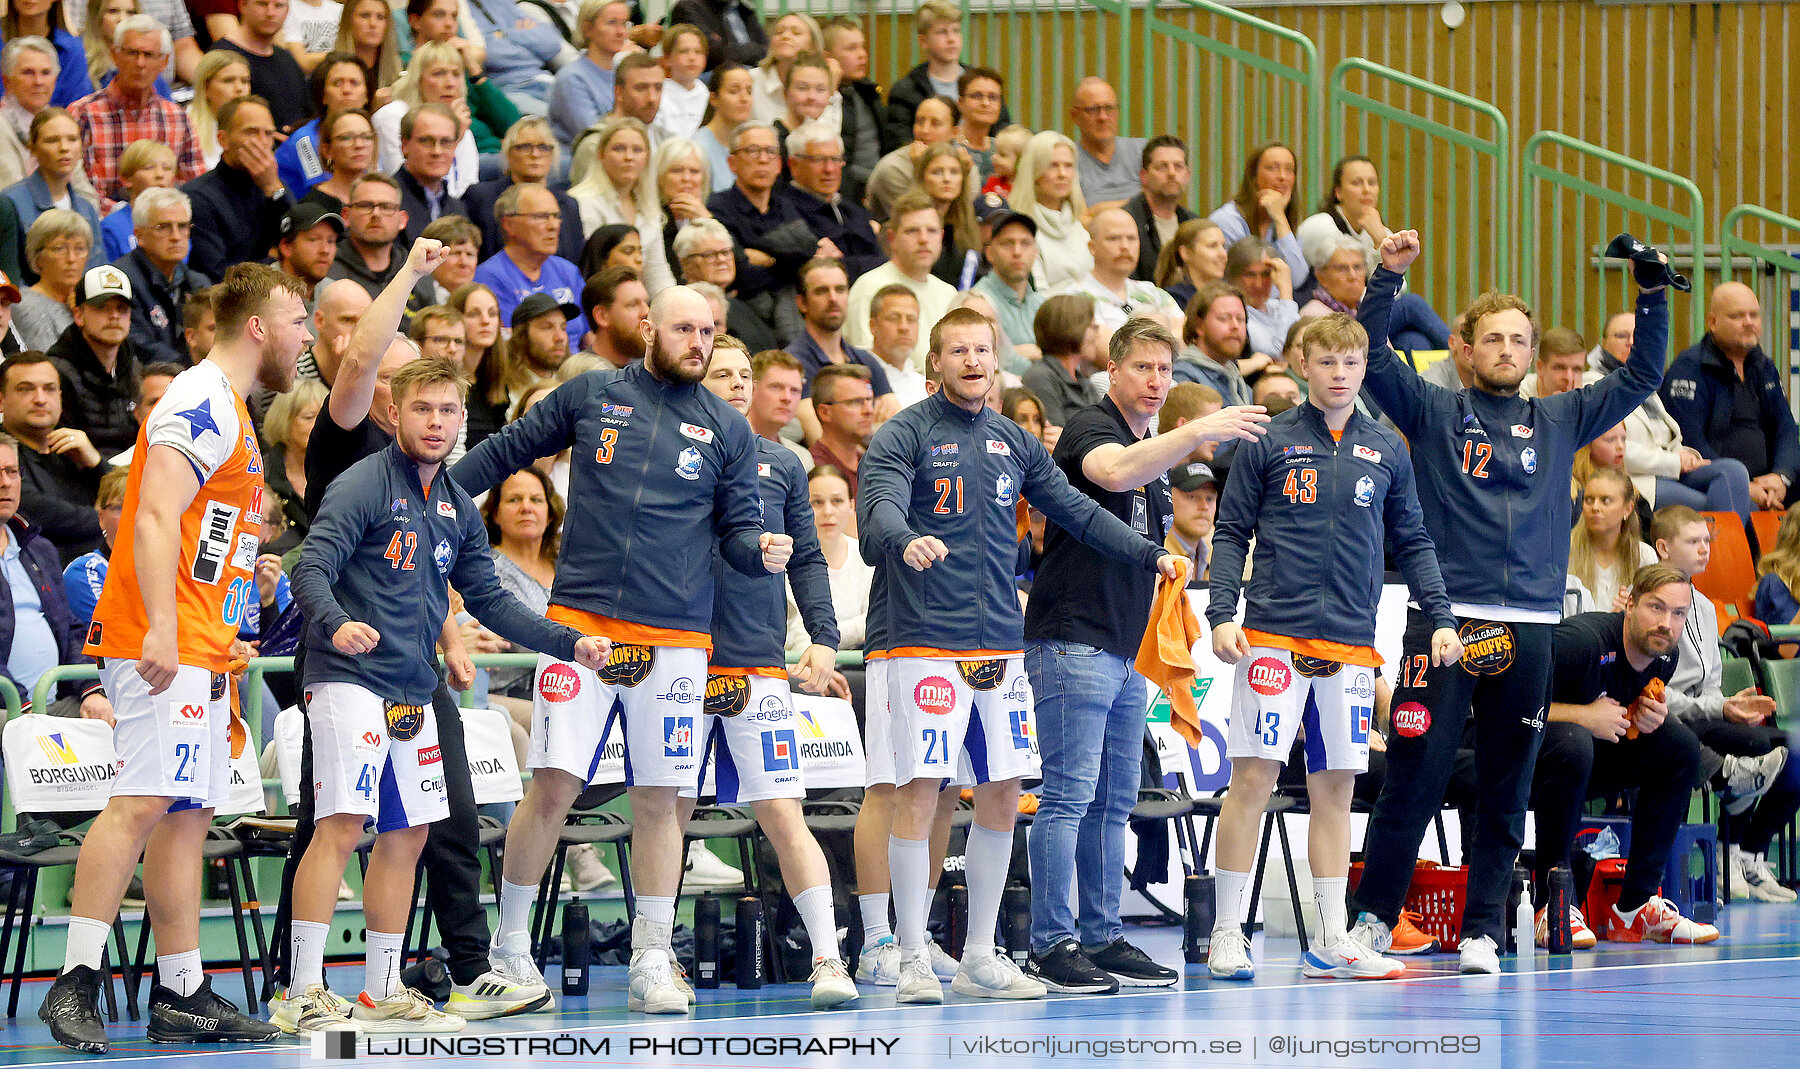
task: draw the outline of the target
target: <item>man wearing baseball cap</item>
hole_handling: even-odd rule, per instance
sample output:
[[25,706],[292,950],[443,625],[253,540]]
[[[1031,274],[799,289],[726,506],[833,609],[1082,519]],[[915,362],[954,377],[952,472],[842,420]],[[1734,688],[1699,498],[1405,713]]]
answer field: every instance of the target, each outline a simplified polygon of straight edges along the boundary
[[984,234],[983,255],[989,269],[971,288],[985,296],[994,307],[1000,327],[1019,355],[1028,359],[1037,359],[1040,355],[1035,336],[1034,318],[1045,297],[1032,285],[1032,272],[1038,253],[1036,240],[1037,224],[1031,217],[1012,211],[1005,200],[994,192],[977,198],[976,212]]
[[136,372],[140,361],[130,335],[134,289],[124,272],[112,264],[88,269],[77,289],[73,323],[46,352],[58,366],[65,405],[64,426],[84,431],[103,456],[111,456],[133,445],[139,428],[133,413],[137,399]]
[[344,232],[344,219],[315,202],[302,202],[288,211],[281,223],[275,266],[304,285],[302,295],[309,310],[312,306],[315,287],[323,280],[335,261],[338,241]]
[[1195,562],[1189,587],[1204,587],[1219,493],[1223,477],[1205,462],[1193,461],[1178,466],[1169,472],[1172,491],[1172,520],[1164,542],[1168,551],[1191,557]]
[[128,279],[132,297],[131,342],[144,362],[174,362],[186,366],[192,359],[184,336],[182,310],[189,295],[210,285],[212,280],[187,265],[191,246],[193,212],[189,196],[179,189],[155,187],[140,192],[132,206],[133,227],[138,246],[113,263]]
[[557,369],[570,352],[568,341],[568,324],[577,321],[579,310],[574,304],[560,302],[548,293],[534,293],[523,298],[513,310],[510,322],[511,334],[509,343],[513,360],[540,377],[553,377]]

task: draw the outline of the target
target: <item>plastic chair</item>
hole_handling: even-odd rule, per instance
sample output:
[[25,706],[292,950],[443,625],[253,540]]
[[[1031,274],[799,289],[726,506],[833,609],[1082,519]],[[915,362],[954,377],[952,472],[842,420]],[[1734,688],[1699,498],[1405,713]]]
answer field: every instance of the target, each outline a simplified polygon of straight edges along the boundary
[[1751,525],[1756,538],[1759,551],[1758,557],[1774,548],[1781,519],[1784,514],[1781,510],[1759,510],[1751,513]]
[[1694,585],[1718,606],[1729,605],[1736,606],[1753,594],[1756,581],[1753,559],[1744,526],[1734,512],[1707,512],[1702,514],[1708,519],[1714,534],[1711,559],[1706,571],[1694,577]]

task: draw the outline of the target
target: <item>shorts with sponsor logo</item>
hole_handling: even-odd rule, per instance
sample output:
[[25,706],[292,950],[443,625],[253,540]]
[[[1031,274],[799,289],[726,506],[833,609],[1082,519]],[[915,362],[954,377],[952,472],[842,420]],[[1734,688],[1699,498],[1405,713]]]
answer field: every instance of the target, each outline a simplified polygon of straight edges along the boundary
[[[707,762],[713,764],[717,803],[729,805],[783,798],[802,799],[805,789],[800,746],[802,734],[787,679],[754,675],[710,675],[701,726],[702,758],[700,782],[704,781]],[[684,796],[697,797],[699,786],[681,789]]]
[[[865,661],[865,717],[864,722],[865,786],[895,785],[894,755],[889,739],[889,713],[888,672],[890,660],[886,658],[875,658]],[[959,747],[956,772],[950,778],[952,786],[972,786],[974,782],[966,752]]]
[[112,796],[168,797],[174,799],[170,812],[219,806],[228,798],[230,778],[230,703],[227,676],[194,666],[179,664],[174,681],[161,694],[151,695],[149,686],[138,673],[138,660],[104,657],[99,671],[103,688],[113,704],[115,718],[114,745],[120,768],[111,785]]
[[1368,734],[1374,715],[1374,669],[1296,655],[1285,649],[1253,645],[1249,654],[1237,663],[1233,707],[1227,731],[1227,758],[1259,758],[1285,764],[1298,733],[1304,726],[1306,765],[1308,774],[1331,770],[1366,771],[1368,762]]
[[[923,778],[959,779],[959,768],[973,784],[1037,776],[1040,770],[1037,741],[1032,724],[1032,695],[1022,656],[986,659],[900,657],[887,659],[887,746],[897,784]],[[870,716],[870,752],[877,750],[873,715]]]
[[537,670],[528,768],[555,768],[591,783],[597,773],[603,749],[615,721],[621,722],[625,746],[625,777],[628,786],[695,787],[700,781],[701,723],[707,674],[707,650],[695,648],[615,644],[607,665],[597,672],[541,654]]
[[373,819],[377,833],[429,824],[446,818],[449,812],[444,765],[432,706],[388,702],[357,683],[320,681],[307,688],[306,717],[313,749],[315,818],[352,813]]

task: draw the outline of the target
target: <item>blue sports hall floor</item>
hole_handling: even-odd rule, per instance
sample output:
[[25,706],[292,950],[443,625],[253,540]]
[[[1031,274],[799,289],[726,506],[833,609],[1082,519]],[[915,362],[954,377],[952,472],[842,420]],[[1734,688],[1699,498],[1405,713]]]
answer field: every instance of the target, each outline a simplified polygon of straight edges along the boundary
[[[703,991],[692,1019],[649,1018],[624,1011],[624,968],[597,969],[587,998],[560,1000],[556,1013],[471,1024],[452,1049],[426,1050],[417,1038],[373,1037],[356,1055],[361,1063],[403,1057],[409,1065],[937,1066],[1148,1065],[1413,1066],[1764,1066],[1793,1065],[1800,1050],[1800,907],[1738,903],[1725,911],[1722,940],[1706,948],[1610,944],[1569,957],[1503,958],[1499,977],[1461,977],[1451,954],[1411,959],[1405,978],[1379,982],[1308,981],[1300,977],[1292,938],[1277,938],[1273,953],[1256,937],[1259,976],[1251,984],[1215,982],[1197,965],[1176,988],[1105,996],[1056,996],[1037,1003],[1001,1004],[949,995],[943,1007],[895,1007],[892,989],[867,989],[853,1010],[811,1012],[805,985]],[[74,1054],[54,1044],[34,1012],[47,985],[38,981],[23,991],[19,1018],[0,1025],[0,1064],[39,1066],[130,1063],[136,1069],[256,1069],[317,1064],[310,1044],[292,1041],[265,1047],[186,1048],[149,1044],[140,1025],[114,1025],[109,1059]],[[1179,931],[1160,927],[1127,932],[1158,960],[1179,961]],[[237,972],[215,972],[214,987],[228,997],[243,995]],[[361,967],[332,969],[339,990],[357,990]]]

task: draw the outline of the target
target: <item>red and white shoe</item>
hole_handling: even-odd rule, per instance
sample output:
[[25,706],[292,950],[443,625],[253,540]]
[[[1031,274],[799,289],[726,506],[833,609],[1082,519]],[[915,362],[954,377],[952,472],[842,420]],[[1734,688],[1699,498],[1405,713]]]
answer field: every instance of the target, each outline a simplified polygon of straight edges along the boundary
[[1628,915],[1611,906],[1605,937],[1610,941],[1637,943],[1647,940],[1659,943],[1684,945],[1711,943],[1719,938],[1717,927],[1696,922],[1682,916],[1673,903],[1660,896],[1652,896],[1646,903]]
[[[1569,920],[1571,932],[1571,944],[1574,949],[1593,949],[1597,943],[1597,936],[1585,922],[1585,918],[1579,908],[1570,905],[1569,912]],[[1547,908],[1539,908],[1536,913],[1535,930],[1535,945],[1540,948],[1548,948]]]

